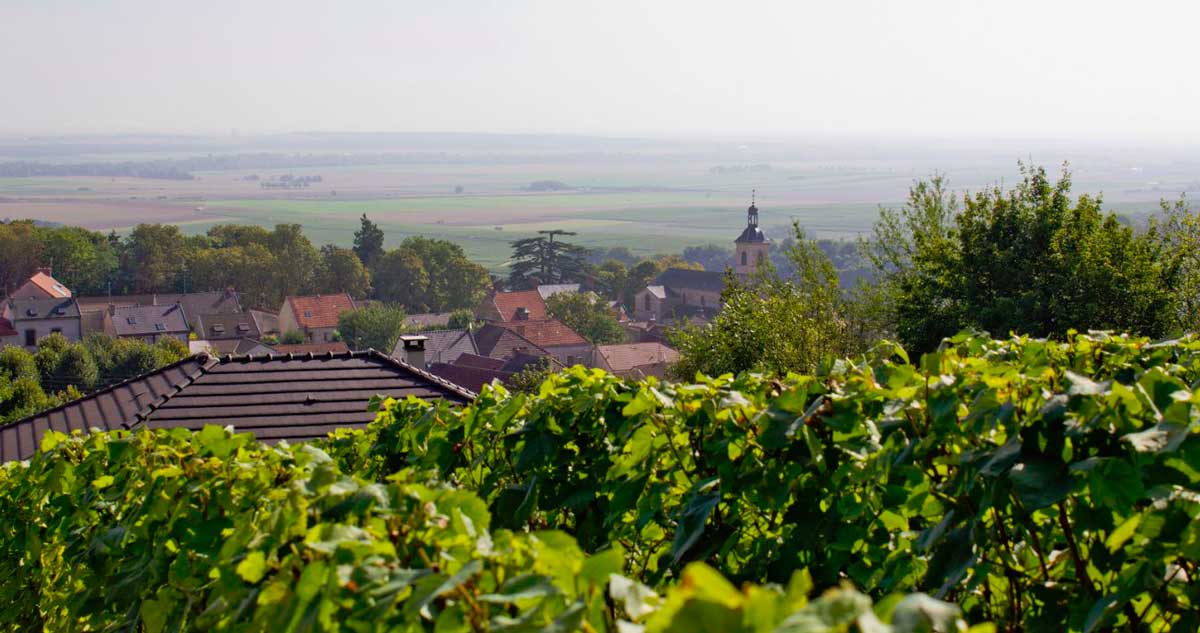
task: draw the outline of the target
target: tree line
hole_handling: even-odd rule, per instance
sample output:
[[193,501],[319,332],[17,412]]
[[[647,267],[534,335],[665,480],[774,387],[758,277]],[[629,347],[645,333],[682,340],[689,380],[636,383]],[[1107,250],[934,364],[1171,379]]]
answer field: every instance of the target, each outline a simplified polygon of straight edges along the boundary
[[844,285],[830,256],[796,226],[794,241],[782,252],[793,274],[787,275],[770,266],[751,279],[727,278],[723,310],[708,327],[678,327],[671,341],[683,354],[675,375],[688,379],[700,371],[710,375],[754,369],[778,372],[817,370],[825,359],[859,354],[883,339],[899,341],[911,353],[933,352],[946,338],[968,329],[1003,337],[1013,333],[1060,339],[1072,331],[1107,330],[1160,338],[1194,330],[1200,320],[1200,219],[1183,200],[1164,204],[1143,229],[1136,229],[1103,210],[1100,197],[1071,195],[1071,175],[1066,166],[1056,181],[1043,168],[1021,165],[1021,180],[1009,189],[998,185],[975,192],[953,193],[943,175],[916,182],[902,208],[883,208],[871,234],[858,245],[871,270],[852,286]]
[[176,225],[139,224],[128,235],[104,234],[77,227],[47,227],[25,219],[0,224],[0,285],[10,292],[40,267],[51,267],[55,278],[79,295],[191,292],[238,289],[246,306],[277,309],[285,296],[346,292],[357,298],[372,298],[400,304],[411,312],[442,311],[474,307],[492,283],[485,268],[468,260],[460,246],[444,240],[410,236],[393,249],[384,249],[382,231],[364,216],[352,250],[329,244],[317,248],[304,234],[299,224],[279,224],[272,229],[248,225],[217,225],[200,235],[187,236]]

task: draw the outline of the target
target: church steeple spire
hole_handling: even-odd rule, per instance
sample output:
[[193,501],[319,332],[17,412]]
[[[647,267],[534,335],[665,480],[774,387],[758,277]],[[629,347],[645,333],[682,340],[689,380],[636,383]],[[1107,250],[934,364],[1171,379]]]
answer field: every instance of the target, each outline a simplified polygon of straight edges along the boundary
[[770,244],[770,240],[759,227],[759,213],[756,204],[756,190],[752,190],[752,197],[751,204],[747,210],[747,225],[741,234],[735,241],[735,261],[734,272],[740,275],[745,275],[754,272],[766,259]]

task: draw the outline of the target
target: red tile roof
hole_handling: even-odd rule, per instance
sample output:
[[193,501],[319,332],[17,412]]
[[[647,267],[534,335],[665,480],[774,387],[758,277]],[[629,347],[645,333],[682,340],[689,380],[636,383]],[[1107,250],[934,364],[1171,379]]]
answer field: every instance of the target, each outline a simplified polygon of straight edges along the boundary
[[483,385],[490,384],[494,379],[498,379],[502,382],[511,377],[513,373],[491,369],[461,365],[441,363],[433,363],[429,369],[430,373],[452,383],[459,385],[476,393],[480,391]]
[[479,354],[495,358],[508,359],[518,352],[525,352],[540,356],[548,356],[549,352],[539,347],[524,337],[519,335],[515,332],[491,323],[485,325],[473,334],[477,348]]
[[528,311],[528,319],[543,319],[547,317],[547,313],[545,303],[539,291],[536,290],[509,292],[497,292],[492,299],[501,321],[510,321],[516,319],[518,309],[523,307]]
[[257,439],[267,441],[302,441],[321,437],[338,428],[361,427],[376,418],[367,405],[376,394],[402,399],[410,395],[427,399],[446,399],[460,404],[474,399],[474,394],[458,385],[375,351],[334,354],[235,356],[212,357],[200,354],[0,428],[0,461],[26,460],[36,451],[45,432],[50,429],[66,433],[76,431],[182,427],[196,431],[207,424],[232,425],[236,430],[252,432]]
[[540,347],[544,348],[562,346],[587,345],[588,341],[557,319],[549,318],[536,320],[499,322],[495,325],[514,331]]
[[468,353],[462,353],[456,360],[452,361],[452,364],[460,366],[492,370],[500,370],[505,364],[506,360]]
[[68,298],[72,296],[72,292],[51,276],[42,271],[38,271],[30,277],[27,282],[36,286],[46,293],[52,298]]
[[326,328],[337,327],[339,315],[344,312],[356,310],[355,301],[346,293],[339,294],[304,296],[288,296],[287,300],[299,325],[303,328]]
[[597,346],[597,352],[605,361],[614,373],[620,374],[642,366],[676,362],[679,358],[679,352],[658,342],[634,343]]

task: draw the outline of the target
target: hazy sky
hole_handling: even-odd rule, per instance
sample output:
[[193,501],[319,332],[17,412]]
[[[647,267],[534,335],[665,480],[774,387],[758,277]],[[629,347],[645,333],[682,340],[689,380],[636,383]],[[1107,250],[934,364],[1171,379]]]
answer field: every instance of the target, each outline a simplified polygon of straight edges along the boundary
[[550,132],[657,135],[800,134],[935,136],[1041,136],[1185,141],[1200,139],[1200,53],[1195,34],[1200,21],[1198,0],[1128,2],[1024,0],[653,1],[353,1],[0,0],[0,132],[242,131],[341,130]]

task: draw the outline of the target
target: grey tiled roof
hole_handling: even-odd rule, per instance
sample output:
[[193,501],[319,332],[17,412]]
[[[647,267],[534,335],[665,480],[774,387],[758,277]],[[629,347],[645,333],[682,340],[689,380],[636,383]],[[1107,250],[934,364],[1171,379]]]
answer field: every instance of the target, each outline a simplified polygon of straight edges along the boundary
[[252,432],[261,441],[301,441],[322,437],[340,427],[362,427],[376,416],[366,408],[374,395],[444,399],[463,404],[475,397],[471,391],[375,351],[315,355],[212,356],[198,355],[50,410],[0,428],[0,461],[26,460],[34,453],[47,429],[61,432],[126,429],[138,427],[199,429],[208,424],[233,426],[236,430]]
[[183,309],[179,303],[163,306],[131,306],[114,308],[110,318],[112,323],[114,333],[118,336],[138,336],[186,333],[190,330]]
[[715,292],[721,292],[725,287],[724,272],[683,269],[674,268],[665,271],[655,278],[651,285],[663,286],[671,290],[695,290]]
[[70,298],[54,298],[50,299],[13,299],[9,300],[12,310],[13,321],[44,319],[77,318],[80,316],[79,308],[75,300]]

